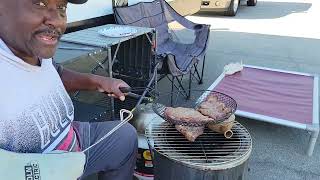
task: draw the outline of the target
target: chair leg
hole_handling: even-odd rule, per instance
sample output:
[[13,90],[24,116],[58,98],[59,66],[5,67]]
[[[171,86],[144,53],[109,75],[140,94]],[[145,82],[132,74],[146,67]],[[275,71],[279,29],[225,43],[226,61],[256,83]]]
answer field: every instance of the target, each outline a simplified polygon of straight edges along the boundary
[[172,95],[173,97],[174,85],[174,81],[175,77],[173,75],[172,78],[171,85],[171,89],[170,102],[172,107],[173,103],[173,98]]
[[179,92],[183,92],[184,95],[187,99],[188,97],[188,93],[186,89],[184,87],[182,83],[182,81],[183,77],[182,76],[180,80],[177,76],[176,78],[178,83],[180,88],[181,88],[181,91]]
[[316,142],[319,134],[319,130],[315,130],[317,131],[312,131],[311,134],[309,141],[309,143],[307,151],[307,155],[310,156],[312,155],[314,148]]
[[[197,68],[198,64],[194,64],[194,73],[191,74],[196,78],[197,78],[198,83],[200,83],[201,77]],[[194,75],[195,74],[197,75]]]
[[[176,77],[171,75],[172,78],[169,77],[171,76],[167,76],[168,80],[171,81],[171,97],[170,102],[171,100],[171,106],[173,102],[173,98],[172,95],[174,91],[175,87],[184,97],[185,95],[186,99],[190,98],[190,87],[188,91],[185,88],[182,83],[182,77],[180,80],[179,77]],[[178,84],[176,86],[175,82],[175,80]]]
[[203,84],[203,77],[204,73],[205,61],[206,57],[205,55],[203,60],[202,64],[203,62],[202,68],[201,77],[199,83],[199,84]]
[[192,71],[190,71],[189,78],[189,86],[188,90],[187,99],[190,99],[191,95],[191,89],[192,75]]

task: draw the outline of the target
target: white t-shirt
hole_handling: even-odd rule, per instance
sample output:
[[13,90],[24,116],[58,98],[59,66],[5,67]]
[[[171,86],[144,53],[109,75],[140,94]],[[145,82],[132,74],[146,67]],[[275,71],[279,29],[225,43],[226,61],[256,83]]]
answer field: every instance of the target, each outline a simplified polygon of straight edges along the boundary
[[40,66],[34,66],[27,63],[13,54],[0,38],[0,81],[1,85],[0,94],[0,148],[11,151],[20,152],[33,152],[37,153],[44,152],[49,152],[56,149],[74,151],[77,144],[76,135],[71,125],[74,117],[74,108],[71,100],[65,89],[61,80],[56,70],[52,64],[52,59],[43,59]]

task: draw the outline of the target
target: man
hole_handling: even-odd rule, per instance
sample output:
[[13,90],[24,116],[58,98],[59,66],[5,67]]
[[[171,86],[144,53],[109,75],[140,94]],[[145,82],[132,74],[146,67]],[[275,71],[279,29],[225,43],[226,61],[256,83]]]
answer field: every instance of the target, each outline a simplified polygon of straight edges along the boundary
[[[66,91],[85,90],[94,90],[113,94],[116,98],[125,99],[124,95],[118,87],[128,87],[126,83],[120,80],[99,76],[74,72],[60,67],[56,70],[51,59],[56,51],[58,40],[65,31],[67,22],[66,11],[68,2],[78,4],[83,3],[87,0],[0,0],[0,80],[1,84],[0,97],[0,148],[14,152],[45,153],[55,150],[76,151],[83,150],[95,142],[119,123],[115,121],[96,123],[87,123],[73,122],[74,110],[72,102]],[[93,173],[102,172],[102,179],[127,180],[132,178],[137,146],[137,137],[135,129],[131,125],[127,124],[112,135],[91,149],[86,154],[87,161],[83,177]]]

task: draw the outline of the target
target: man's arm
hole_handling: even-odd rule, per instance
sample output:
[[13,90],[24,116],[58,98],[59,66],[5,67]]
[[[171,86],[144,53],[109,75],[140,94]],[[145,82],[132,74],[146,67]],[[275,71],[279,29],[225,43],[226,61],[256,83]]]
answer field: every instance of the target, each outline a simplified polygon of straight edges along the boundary
[[98,90],[98,86],[97,82],[95,82],[93,75],[84,73],[81,73],[67,69],[63,69],[60,75],[62,81],[65,87],[68,92],[72,92],[80,90]]
[[59,64],[55,63],[57,62],[52,61],[52,63],[55,68],[60,76],[61,76],[63,68],[63,66]]
[[80,90],[96,90],[100,92],[105,92],[109,94],[114,94],[112,95],[122,100],[124,100],[125,95],[119,90],[119,87],[128,87],[128,86],[124,81],[117,79],[102,76],[84,73],[81,73],[63,68],[62,66],[55,63],[53,63],[59,74],[65,87],[68,92],[72,92]]

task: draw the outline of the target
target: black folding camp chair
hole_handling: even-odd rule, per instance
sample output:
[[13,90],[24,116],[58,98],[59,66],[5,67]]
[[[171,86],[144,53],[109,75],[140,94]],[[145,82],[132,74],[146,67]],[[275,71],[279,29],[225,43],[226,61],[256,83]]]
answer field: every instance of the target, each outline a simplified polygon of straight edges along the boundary
[[[182,89],[186,96],[190,98],[191,83],[193,79],[197,79],[198,83],[201,84],[203,80],[204,67],[205,63],[205,55],[209,37],[210,27],[209,25],[201,24],[197,24],[190,21],[176,12],[165,0],[156,0],[152,2],[142,2],[129,6],[114,7],[114,13],[115,19],[118,24],[135,26],[155,28],[156,32],[156,51],[157,59],[162,65],[158,73],[166,76],[159,76],[162,77],[168,77],[172,84],[172,91],[174,87]],[[195,37],[193,43],[185,43],[177,40],[172,32],[169,28],[169,23],[173,22],[177,22],[189,30],[193,30]],[[189,85],[188,89],[183,86],[182,82],[183,76],[189,74]],[[202,63],[201,74],[198,69],[198,65],[201,61]],[[171,78],[167,76],[171,74]]]

